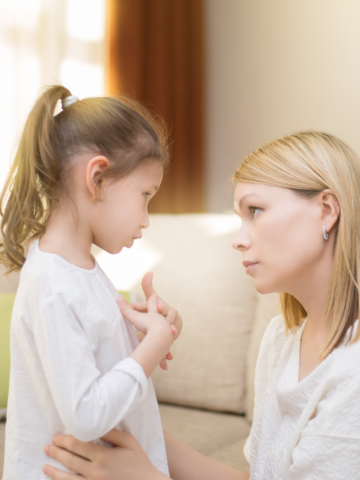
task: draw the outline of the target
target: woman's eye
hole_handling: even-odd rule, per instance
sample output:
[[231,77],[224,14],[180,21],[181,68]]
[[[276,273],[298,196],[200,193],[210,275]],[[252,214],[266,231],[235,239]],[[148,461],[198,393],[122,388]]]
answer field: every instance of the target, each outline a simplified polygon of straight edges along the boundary
[[255,217],[260,210],[259,208],[253,207],[249,207],[249,209],[253,218]]

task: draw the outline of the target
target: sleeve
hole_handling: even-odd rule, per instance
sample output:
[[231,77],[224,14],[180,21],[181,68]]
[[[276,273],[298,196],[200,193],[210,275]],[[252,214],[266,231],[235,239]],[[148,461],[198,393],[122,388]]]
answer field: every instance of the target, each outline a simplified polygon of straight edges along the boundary
[[97,366],[90,342],[70,306],[56,295],[52,295],[41,302],[41,308],[37,308],[37,317],[34,323],[34,336],[40,358],[49,387],[57,409],[62,421],[69,432],[81,441],[91,441],[100,437],[116,426],[134,406],[144,398],[147,392],[148,381],[142,368],[136,361],[129,357],[119,362],[106,374],[102,375]]

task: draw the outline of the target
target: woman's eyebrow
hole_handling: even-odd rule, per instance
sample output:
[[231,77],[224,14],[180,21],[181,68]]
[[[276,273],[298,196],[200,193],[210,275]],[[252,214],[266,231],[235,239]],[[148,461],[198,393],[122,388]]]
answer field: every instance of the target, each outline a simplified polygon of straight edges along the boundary
[[255,194],[247,194],[245,195],[241,198],[239,202],[239,206],[240,210],[242,209],[242,205],[245,199],[249,197],[256,197],[263,198],[259,195]]

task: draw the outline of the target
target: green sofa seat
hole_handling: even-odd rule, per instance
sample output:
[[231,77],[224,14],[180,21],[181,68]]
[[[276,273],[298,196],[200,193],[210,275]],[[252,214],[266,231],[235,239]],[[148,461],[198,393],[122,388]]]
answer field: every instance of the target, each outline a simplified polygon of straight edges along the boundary
[[9,388],[10,362],[10,324],[13,306],[15,298],[15,293],[0,293],[0,410],[7,408],[7,403]]

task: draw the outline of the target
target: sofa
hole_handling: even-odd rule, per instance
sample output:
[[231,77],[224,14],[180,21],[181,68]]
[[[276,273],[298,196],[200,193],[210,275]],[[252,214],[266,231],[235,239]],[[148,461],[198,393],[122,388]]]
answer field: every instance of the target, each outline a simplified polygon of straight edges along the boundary
[[[251,426],[254,397],[254,383],[255,365],[262,336],[271,318],[280,312],[277,294],[261,295],[256,292],[251,278],[246,275],[242,262],[242,255],[231,247],[231,239],[240,226],[240,220],[235,214],[212,214],[150,215],[150,229],[144,230],[142,239],[135,242],[133,248],[123,250],[119,255],[111,255],[94,246],[93,253],[99,263],[119,291],[126,292],[131,300],[144,300],[140,281],[147,271],[154,271],[154,286],[160,295],[181,312],[184,322],[182,334],[172,347],[173,358],[167,371],[157,368],[152,377],[160,407],[160,411],[164,427],[200,452],[235,468],[250,471],[242,450]],[[18,275],[11,275],[9,281],[0,274],[0,292],[16,292]],[[5,420],[0,423],[0,463],[3,455]],[[7,365],[0,353],[0,364]]]

